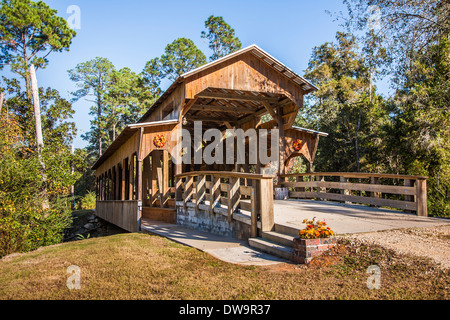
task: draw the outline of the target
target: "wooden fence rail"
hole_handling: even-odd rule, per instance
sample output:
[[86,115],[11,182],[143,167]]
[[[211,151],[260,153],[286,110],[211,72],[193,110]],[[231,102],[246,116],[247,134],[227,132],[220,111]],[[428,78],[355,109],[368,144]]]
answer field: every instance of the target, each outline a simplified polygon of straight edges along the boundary
[[273,204],[273,176],[268,176],[260,174],[208,171],[199,171],[175,175],[176,181],[176,201],[182,201],[185,209],[189,203],[194,203],[197,209],[202,205],[207,205],[210,213],[226,211],[229,220],[233,219],[233,214],[238,211],[246,211],[250,213],[251,223],[251,237],[257,236],[258,220],[260,220],[262,231],[268,231],[272,230],[274,225]]
[[[338,201],[367,204],[376,206],[396,208],[408,211],[415,211],[418,216],[427,216],[427,198],[426,181],[427,177],[421,176],[399,175],[392,174],[329,172],[325,173],[317,172],[315,173],[291,174],[280,175],[283,181],[279,182],[279,186],[289,188],[289,198],[297,198],[324,199]],[[387,194],[391,198],[385,198]]]

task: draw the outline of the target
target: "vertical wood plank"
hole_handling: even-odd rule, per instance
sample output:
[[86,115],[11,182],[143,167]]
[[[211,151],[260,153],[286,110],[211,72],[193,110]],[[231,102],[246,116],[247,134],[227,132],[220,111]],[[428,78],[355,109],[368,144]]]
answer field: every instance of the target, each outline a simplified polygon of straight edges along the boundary
[[205,197],[206,187],[205,189],[206,176],[204,175],[199,175],[196,184],[196,193],[195,197],[196,203],[196,207],[198,210],[199,205],[204,198]]
[[221,198],[220,191],[220,186],[221,180],[220,182],[220,177],[217,177],[213,175],[212,174],[211,179],[212,185],[210,189],[210,213],[213,213],[214,207],[216,207],[220,202],[220,196]]
[[259,182],[259,194],[261,225],[261,231],[263,232],[268,231],[272,231],[274,225],[273,202],[273,179],[260,179]]
[[253,237],[257,237],[258,236],[257,215],[257,211],[256,196],[255,187],[252,187],[251,190],[250,198],[251,204],[251,232],[250,230],[251,235],[249,236]]
[[416,197],[417,201],[417,215],[420,216],[428,216],[427,207],[427,186],[426,179],[420,179],[416,180],[416,187],[417,193]]
[[186,211],[187,206],[187,202],[189,201],[193,191],[194,176],[190,176],[186,178],[186,180],[184,189],[183,200],[183,206]]
[[162,179],[160,187],[161,187],[161,207],[167,207],[168,205],[169,180],[169,155],[167,150],[163,150],[162,152],[161,150],[162,160]]

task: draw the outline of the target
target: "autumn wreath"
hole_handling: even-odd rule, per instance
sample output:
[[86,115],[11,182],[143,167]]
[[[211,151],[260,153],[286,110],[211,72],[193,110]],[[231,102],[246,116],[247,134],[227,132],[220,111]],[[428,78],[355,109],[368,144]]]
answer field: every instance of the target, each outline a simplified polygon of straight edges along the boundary
[[302,148],[302,144],[303,145],[301,140],[299,139],[298,139],[294,141],[293,146],[296,151],[298,151]]
[[159,134],[155,136],[153,140],[153,144],[158,148],[163,148],[167,142],[165,137],[161,134]]

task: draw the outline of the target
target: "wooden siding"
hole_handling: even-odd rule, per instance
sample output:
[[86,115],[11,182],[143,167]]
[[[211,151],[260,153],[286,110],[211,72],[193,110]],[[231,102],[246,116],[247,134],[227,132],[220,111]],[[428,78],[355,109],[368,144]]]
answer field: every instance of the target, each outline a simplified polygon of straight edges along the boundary
[[185,83],[185,99],[193,99],[199,93],[208,88],[218,88],[279,94],[284,94],[290,99],[300,108],[303,104],[303,92],[301,88],[291,80],[250,53],[246,53],[195,74],[187,78]]
[[98,176],[114,166],[122,162],[126,158],[131,156],[132,154],[137,152],[139,148],[139,143],[140,133],[141,132],[137,131],[126,141],[107,159],[96,169],[97,176]]
[[138,209],[138,201],[134,200],[120,201],[116,200],[98,201],[97,199],[96,206],[96,215],[101,218],[127,231],[132,232],[139,232],[140,215]]
[[[185,87],[183,83],[182,83],[169,95],[157,106],[154,109],[145,119],[141,119],[140,123],[141,122],[148,122],[164,120],[171,120],[180,118],[180,112],[185,100]],[[173,108],[173,111],[165,116],[164,115],[164,110],[167,108]]]

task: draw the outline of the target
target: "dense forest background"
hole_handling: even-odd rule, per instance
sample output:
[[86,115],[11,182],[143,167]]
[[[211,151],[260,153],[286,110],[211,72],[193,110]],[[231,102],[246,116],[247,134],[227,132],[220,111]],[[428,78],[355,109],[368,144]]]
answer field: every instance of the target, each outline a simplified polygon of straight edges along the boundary
[[[63,230],[71,224],[71,212],[74,207],[90,207],[95,201],[94,173],[89,168],[127,124],[136,122],[162,93],[162,82],[173,81],[181,74],[240,49],[241,43],[234,30],[222,17],[210,16],[205,22],[205,30],[198,36],[209,42],[209,58],[190,39],[179,38],[168,44],[160,57],[150,58],[139,74],[128,68],[117,69],[106,57],[96,57],[78,64],[66,74],[77,86],[70,100],[62,98],[56,88],[38,88],[39,70],[51,63],[52,53],[68,50],[76,33],[56,11],[44,3],[27,0],[2,0],[0,10],[0,70],[8,70],[13,76],[1,76],[0,87],[0,256],[17,251],[29,251],[40,246],[61,242]],[[449,118],[450,104],[449,82],[450,72],[450,4],[446,1],[427,0],[405,1],[383,0],[344,0],[348,10],[344,15],[329,17],[341,21],[341,30],[336,33],[335,41],[312,48],[311,57],[304,76],[320,89],[308,97],[296,120],[297,125],[329,133],[328,137],[320,141],[314,171],[349,171],[428,175],[428,201],[429,215],[450,217],[450,122]],[[91,102],[91,129],[82,136],[88,143],[87,148],[71,150],[76,132],[72,104],[81,98]],[[393,95],[386,97],[377,92],[376,82],[381,79],[390,79]],[[292,170],[301,171],[305,168],[300,161]]]

